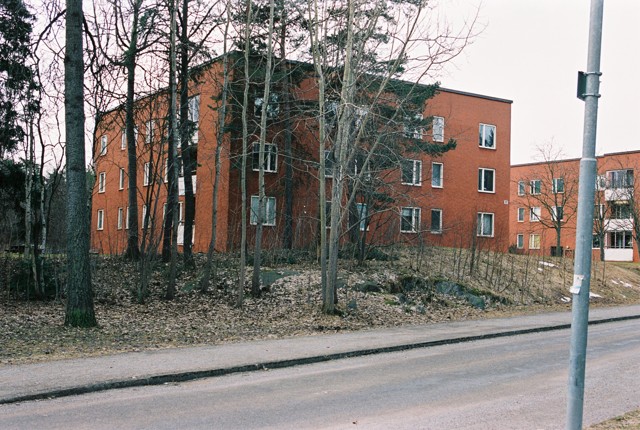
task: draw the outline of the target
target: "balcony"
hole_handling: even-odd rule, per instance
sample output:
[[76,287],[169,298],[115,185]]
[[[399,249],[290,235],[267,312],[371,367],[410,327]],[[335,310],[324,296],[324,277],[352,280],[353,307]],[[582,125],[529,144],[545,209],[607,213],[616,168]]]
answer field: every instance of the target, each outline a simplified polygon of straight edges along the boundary
[[613,261],[628,262],[633,261],[633,249],[623,248],[605,248],[605,257],[606,261]]
[[604,194],[606,201],[626,201],[630,200],[631,194],[634,188],[606,188]]
[[[185,192],[184,177],[180,177],[179,180],[178,187],[179,185],[179,196],[184,196]],[[196,193],[196,188],[197,190],[196,183],[196,175],[192,175],[192,180],[193,190],[194,196]]]

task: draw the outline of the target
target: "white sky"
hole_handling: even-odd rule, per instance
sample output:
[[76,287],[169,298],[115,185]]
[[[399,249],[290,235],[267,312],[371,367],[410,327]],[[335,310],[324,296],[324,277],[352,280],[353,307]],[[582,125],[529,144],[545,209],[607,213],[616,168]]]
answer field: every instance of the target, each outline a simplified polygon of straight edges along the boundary
[[[566,157],[581,157],[584,105],[576,96],[577,72],[586,70],[590,0],[477,0],[440,0],[448,20],[454,24],[471,15],[480,7],[480,23],[487,26],[480,36],[451,64],[440,78],[443,87],[513,100],[512,111],[511,160],[513,164],[535,161],[537,155],[536,146],[553,142],[555,147],[562,147]],[[640,140],[635,129],[640,123],[640,0],[607,0],[604,5],[602,57],[597,142],[597,154],[640,149]]]

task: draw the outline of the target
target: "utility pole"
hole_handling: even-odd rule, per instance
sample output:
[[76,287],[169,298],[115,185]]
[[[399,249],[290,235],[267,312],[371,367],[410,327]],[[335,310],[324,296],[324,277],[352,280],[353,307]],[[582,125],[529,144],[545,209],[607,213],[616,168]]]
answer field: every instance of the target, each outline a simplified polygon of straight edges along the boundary
[[582,430],[587,337],[588,329],[589,299],[592,250],[593,220],[596,173],[597,169],[595,155],[599,86],[601,43],[604,0],[591,0],[587,69],[586,73],[579,72],[578,89],[578,97],[585,101],[583,137],[583,149],[580,164],[576,244],[573,284],[571,288],[572,298],[572,316],[570,362],[568,389],[567,430]]

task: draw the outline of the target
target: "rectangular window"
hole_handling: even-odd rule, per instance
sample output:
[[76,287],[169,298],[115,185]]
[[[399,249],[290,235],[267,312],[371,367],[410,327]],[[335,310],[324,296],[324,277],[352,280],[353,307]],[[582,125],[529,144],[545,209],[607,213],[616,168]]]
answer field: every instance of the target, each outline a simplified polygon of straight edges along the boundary
[[356,206],[357,214],[359,222],[359,227],[360,231],[365,231],[365,229],[368,230],[368,225],[367,221],[368,215],[368,209],[366,204],[362,203],[357,203]]
[[495,193],[495,169],[479,168],[478,173],[478,191],[482,192]]
[[412,185],[417,186],[421,186],[421,177],[422,163],[420,160],[404,159],[402,162],[402,184]]
[[442,209],[431,209],[431,219],[430,232],[434,234],[441,234],[442,232]]
[[517,221],[520,222],[524,222],[525,216],[525,208],[523,207],[519,207],[517,210]]
[[596,234],[593,234],[592,241],[592,248],[596,249],[600,249],[601,239],[600,235]]
[[597,204],[595,205],[594,206],[594,219],[596,220],[600,220],[604,219],[605,213],[605,205],[603,204]]
[[331,201],[325,201],[325,224],[326,228],[330,228],[331,226]]
[[[127,149],[127,143],[126,130],[124,127],[121,131],[121,150],[123,150]],[[134,127],[134,144],[137,145],[138,131],[138,127]]]
[[128,206],[127,205],[126,211],[125,228],[128,229],[129,229],[130,225],[130,211]]
[[599,191],[605,190],[607,185],[607,179],[606,175],[598,175],[596,179],[595,189]]
[[148,218],[147,213],[147,205],[143,205],[142,208],[142,228],[144,229],[148,227],[150,223],[150,214]]
[[334,159],[333,151],[329,150],[325,150],[324,152],[325,162],[325,177],[328,178],[332,178],[333,176],[335,160]]
[[152,180],[151,176],[152,174],[152,166],[150,162],[146,162],[144,165],[143,182],[143,186],[148,186],[151,184]]
[[168,158],[164,160],[164,173],[163,177],[164,183],[168,183],[169,175],[169,171],[168,162],[169,162]]
[[146,144],[150,144],[153,140],[154,130],[154,121],[150,120],[145,123],[145,142]]
[[564,217],[563,206],[553,206],[552,209],[552,217],[553,221],[562,221]]
[[100,155],[102,156],[106,154],[107,152],[107,137],[106,135],[102,135],[100,141]]
[[442,188],[443,186],[443,164],[434,162],[433,164],[432,162],[432,174],[431,183],[432,187],[437,188]]
[[530,194],[533,195],[539,195],[541,192],[541,180],[535,179],[537,180],[531,180],[530,183]]
[[631,208],[630,203],[626,202],[624,203],[611,203],[610,206],[611,219],[619,219],[624,220],[632,218]]
[[538,234],[530,234],[529,243],[529,249],[540,249],[540,235]]
[[607,172],[608,186],[606,187],[612,189],[629,188],[633,187],[634,180],[633,177],[633,169],[625,169],[621,170],[611,171]]
[[[277,171],[277,146],[274,144],[264,144],[264,172],[272,172],[272,173]],[[259,171],[260,144],[253,144],[252,161],[252,170]]]
[[518,184],[518,196],[525,196],[526,186],[524,181],[519,181]]
[[444,142],[444,128],[445,126],[444,117],[434,116],[432,124],[432,133],[434,142]]
[[[274,119],[278,117],[280,109],[279,100],[278,94],[274,93],[269,93],[269,102],[266,107],[266,113],[267,119]],[[254,116],[261,118],[264,101],[264,97],[256,97],[254,101]]]
[[420,215],[421,209],[414,207],[401,207],[401,232],[410,233],[415,233],[419,231],[420,225]]
[[103,193],[105,192],[106,184],[106,172],[100,172],[99,175],[98,193]]
[[196,95],[188,98],[188,110],[189,132],[191,137],[190,142],[194,145],[198,143],[199,116],[200,104],[200,95]]
[[123,228],[123,221],[124,211],[122,207],[119,207],[118,209],[117,222],[117,229],[120,230]]
[[421,140],[423,136],[424,130],[421,124],[423,118],[423,114],[417,114],[412,117],[405,117],[405,121],[403,125],[404,136],[411,139]]
[[530,222],[539,222],[541,218],[541,207],[531,207],[530,210]]
[[486,237],[493,237],[494,233],[494,213],[487,213],[479,212],[477,215],[477,236]]
[[97,211],[97,230],[103,230],[104,224],[104,210],[101,209]]
[[482,124],[482,122],[479,126],[479,146],[483,148],[495,149],[496,145],[496,126],[494,125]]
[[123,190],[124,189],[125,181],[125,170],[124,168],[120,168],[119,173],[119,190]]
[[522,234],[517,234],[517,238],[516,245],[517,249],[523,249],[524,247],[524,235]]
[[632,249],[632,235],[631,231],[616,231],[608,233],[609,237],[609,248],[622,249]]
[[[276,197],[265,197],[265,214],[263,224],[265,226],[276,226]],[[259,204],[260,200],[259,196],[251,196],[251,206],[250,223],[255,226],[258,222]]]
[[559,194],[564,193],[564,179],[562,178],[554,178],[553,180],[552,189],[552,193],[555,194]]

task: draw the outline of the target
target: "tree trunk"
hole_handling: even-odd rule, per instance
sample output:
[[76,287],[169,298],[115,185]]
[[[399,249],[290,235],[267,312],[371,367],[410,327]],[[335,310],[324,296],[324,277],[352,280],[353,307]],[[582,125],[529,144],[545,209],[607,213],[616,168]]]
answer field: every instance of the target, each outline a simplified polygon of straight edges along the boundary
[[285,7],[283,4],[281,9],[285,15],[282,20],[280,42],[281,46],[280,59],[282,66],[283,82],[282,86],[284,125],[285,184],[284,199],[285,199],[284,212],[283,244],[283,248],[288,249],[293,249],[293,176],[292,143],[293,138],[292,133],[290,95],[290,76],[286,59],[286,52],[285,48],[286,38],[286,16]]
[[65,326],[93,327],[97,325],[94,312],[89,255],[89,242],[90,217],[87,209],[88,205],[86,182],[84,138],[84,105],[83,90],[84,86],[83,43],[82,25],[83,21],[82,0],[67,0],[66,23],[65,84],[65,126],[67,142],[67,181],[68,185],[67,208],[67,301],[65,319]]

